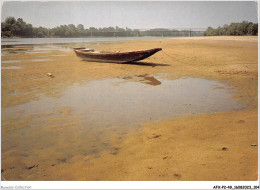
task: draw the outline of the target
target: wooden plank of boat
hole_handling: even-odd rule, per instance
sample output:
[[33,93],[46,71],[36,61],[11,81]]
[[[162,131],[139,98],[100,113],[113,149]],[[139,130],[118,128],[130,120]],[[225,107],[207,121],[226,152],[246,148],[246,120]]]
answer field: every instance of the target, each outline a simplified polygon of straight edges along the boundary
[[98,62],[104,62],[123,63],[137,61],[142,60],[146,58],[151,56],[157,52],[162,50],[162,48],[157,48],[146,50],[139,51],[125,52],[98,52],[93,49],[85,48],[74,48],[74,52],[75,52],[77,56],[87,61]]

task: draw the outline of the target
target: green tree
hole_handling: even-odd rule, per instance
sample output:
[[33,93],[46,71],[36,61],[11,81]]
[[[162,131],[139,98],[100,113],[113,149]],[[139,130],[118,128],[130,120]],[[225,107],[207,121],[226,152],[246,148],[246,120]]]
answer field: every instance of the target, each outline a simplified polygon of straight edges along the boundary
[[77,25],[77,29],[79,36],[83,36],[86,35],[86,32],[83,25],[82,24],[78,24],[80,25]]
[[13,17],[7,17],[4,24],[1,26],[3,26],[2,31],[3,36],[5,36],[5,35],[9,37],[11,36],[15,36],[17,32],[20,29],[16,26],[15,22],[16,24],[16,19]]
[[226,35],[234,35],[238,36],[245,35],[258,35],[258,24],[254,24],[251,22],[244,21],[240,23],[232,23],[229,25],[224,25],[223,27],[219,27],[216,29],[211,28],[213,27],[208,27],[208,28],[204,33],[205,36],[209,36]]
[[77,29],[75,25],[71,24],[69,24],[68,27],[70,34],[71,37],[77,37],[79,34]]

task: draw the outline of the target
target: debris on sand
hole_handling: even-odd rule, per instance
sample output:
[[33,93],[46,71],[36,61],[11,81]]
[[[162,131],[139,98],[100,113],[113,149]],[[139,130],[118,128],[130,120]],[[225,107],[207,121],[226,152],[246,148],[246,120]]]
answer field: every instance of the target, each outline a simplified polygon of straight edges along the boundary
[[34,165],[32,166],[26,167],[27,170],[29,170],[35,167],[38,167],[38,165]]
[[158,134],[160,135],[154,134],[153,135],[151,138],[158,138],[162,135]]
[[222,150],[223,151],[227,151],[229,149],[227,147],[223,147]]
[[52,78],[56,77],[51,73],[47,73],[47,77],[48,76]]

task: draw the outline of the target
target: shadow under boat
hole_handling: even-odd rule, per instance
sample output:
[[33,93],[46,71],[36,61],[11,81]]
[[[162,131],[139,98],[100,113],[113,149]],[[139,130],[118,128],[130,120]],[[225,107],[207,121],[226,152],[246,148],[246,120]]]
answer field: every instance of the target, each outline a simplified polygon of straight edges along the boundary
[[133,65],[148,66],[156,67],[157,66],[171,66],[168,64],[164,64],[149,62],[142,62],[144,61],[140,62],[134,61],[132,62],[118,63],[116,64],[124,64]]
[[[116,64],[129,65],[133,65],[146,66],[150,66],[154,67],[159,66],[171,66],[168,64],[163,64],[159,63],[147,62],[132,61],[132,62],[117,63],[109,62],[107,63]],[[95,63],[94,62],[98,63],[100,62],[94,61],[80,60],[83,62],[91,62]]]

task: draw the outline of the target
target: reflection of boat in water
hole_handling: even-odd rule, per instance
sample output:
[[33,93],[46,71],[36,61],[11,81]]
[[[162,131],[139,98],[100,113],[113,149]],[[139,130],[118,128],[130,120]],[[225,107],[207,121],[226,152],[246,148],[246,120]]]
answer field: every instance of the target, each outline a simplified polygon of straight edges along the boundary
[[93,50],[95,49],[83,48],[74,48],[74,53],[75,51],[76,55],[82,58],[87,61],[100,62],[107,62],[122,63],[136,61],[142,60],[151,56],[157,52],[163,50],[160,48],[156,48],[148,50],[139,51],[125,52],[100,52]]
[[161,84],[161,82],[154,77],[152,76],[147,75],[149,74],[145,74],[143,75],[131,76],[127,76],[122,79],[124,79],[129,81],[138,82],[139,82],[151,85],[156,86]]

